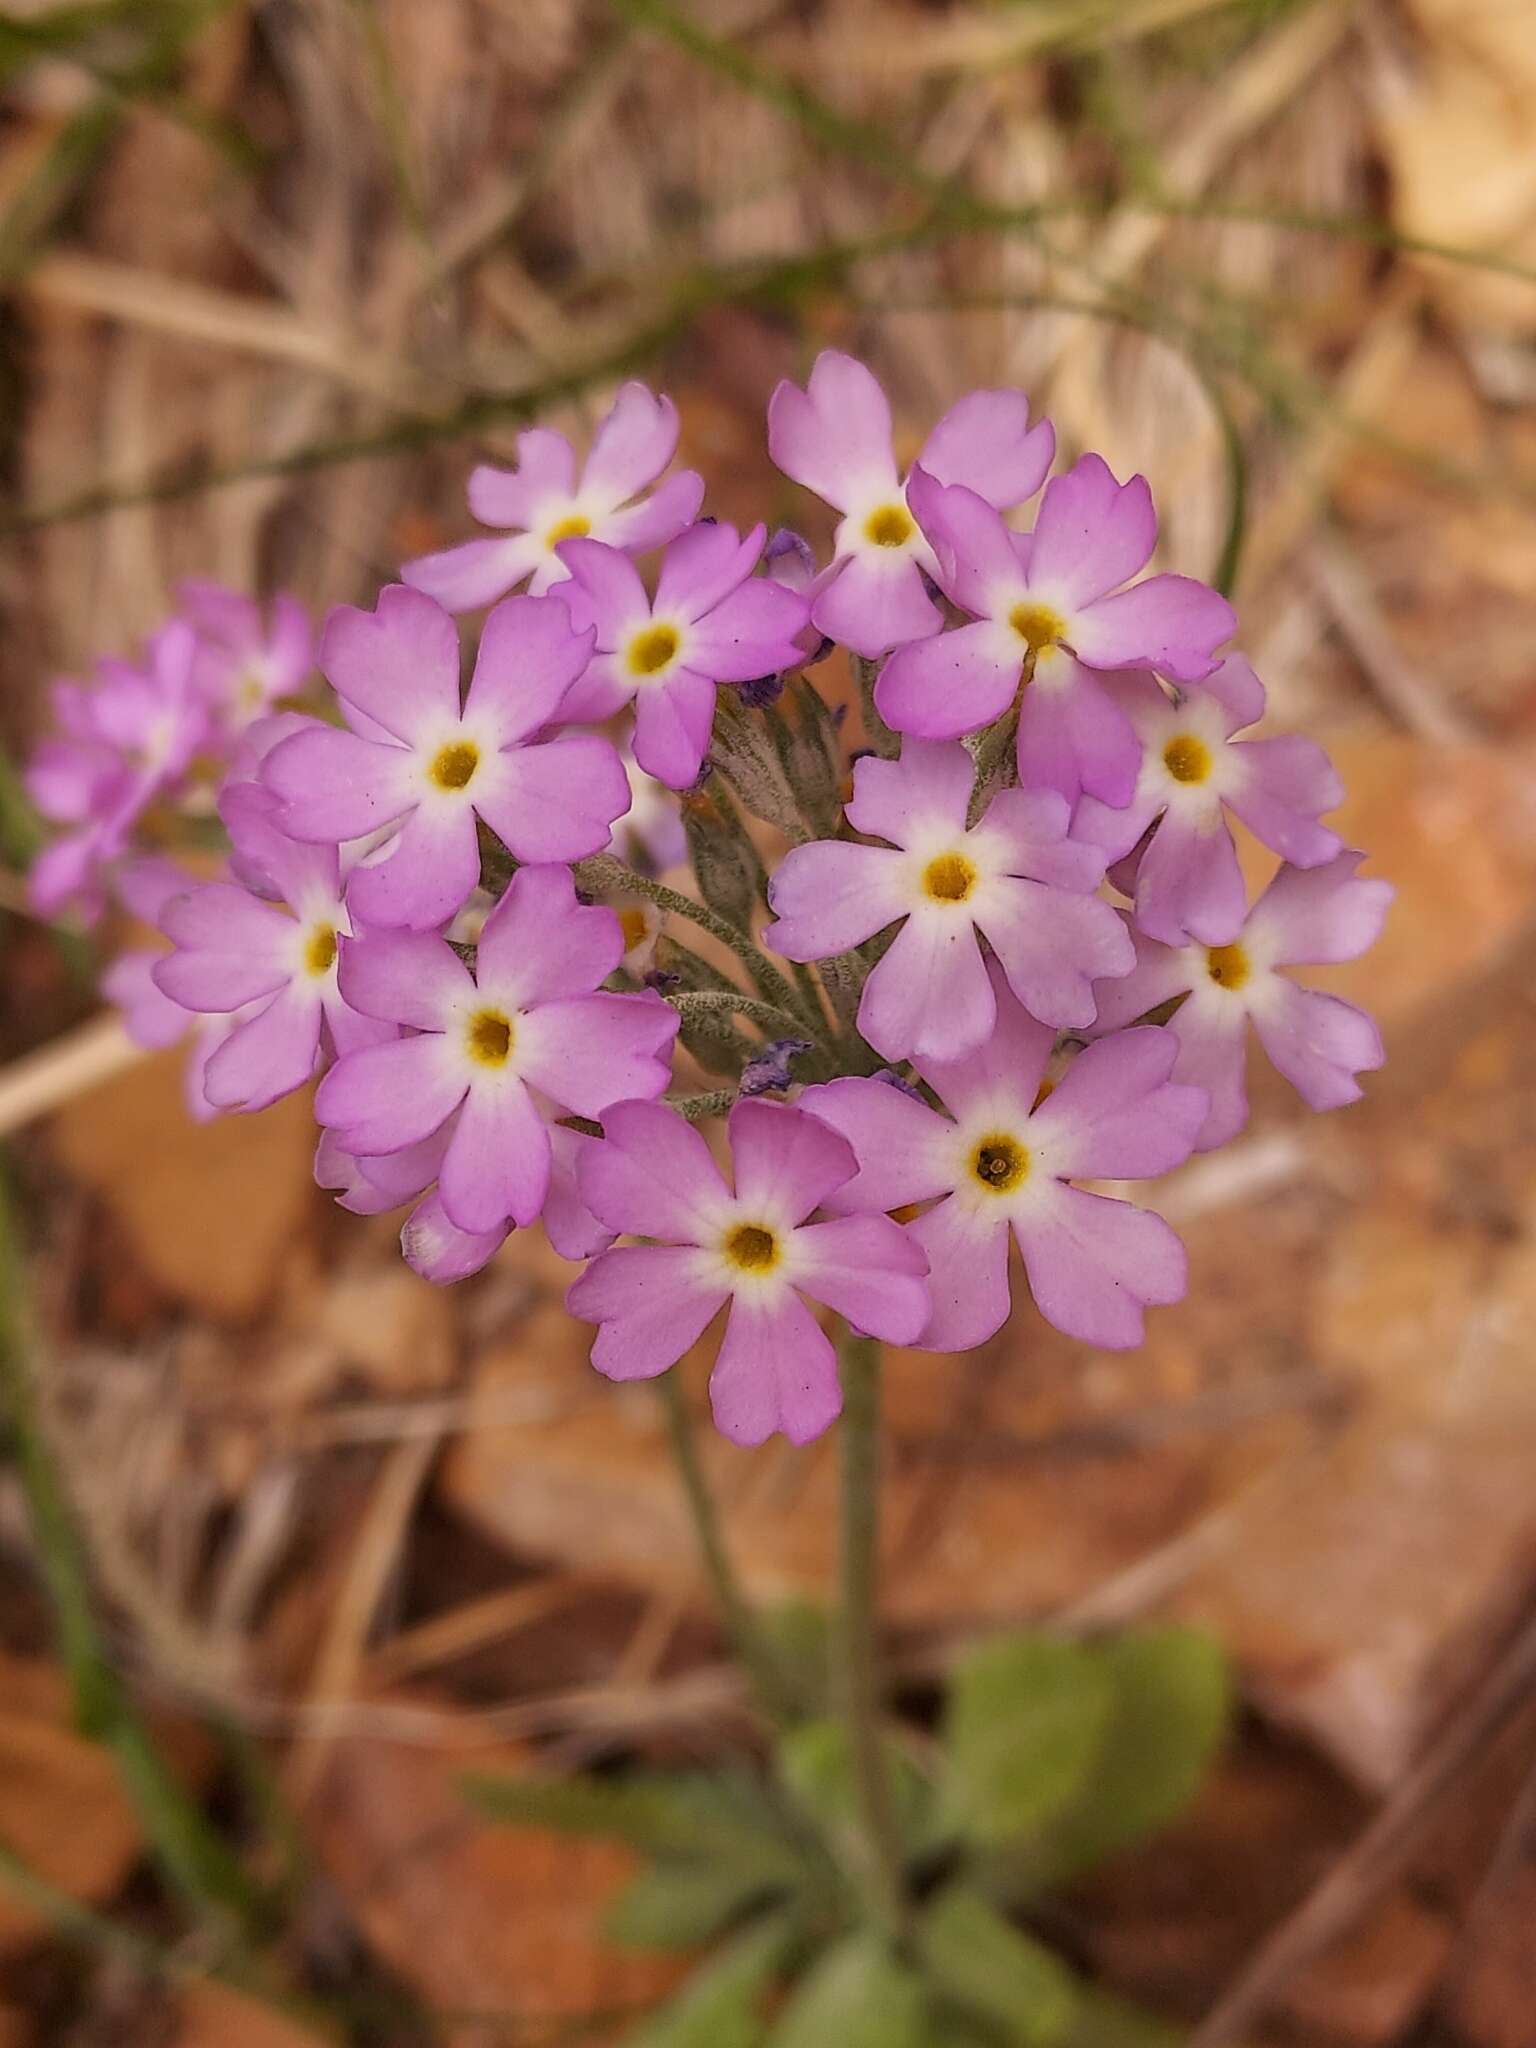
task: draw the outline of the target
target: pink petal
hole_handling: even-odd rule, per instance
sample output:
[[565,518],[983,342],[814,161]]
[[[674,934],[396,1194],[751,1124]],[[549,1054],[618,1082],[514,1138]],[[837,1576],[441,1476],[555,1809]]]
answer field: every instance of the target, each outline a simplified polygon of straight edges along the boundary
[[1160,1216],[1122,1202],[1061,1185],[1052,1191],[1049,1203],[1018,1217],[1015,1225],[1033,1298],[1045,1319],[1066,1335],[1105,1349],[1129,1349],[1144,1340],[1143,1306],[1181,1300],[1187,1286],[1187,1260],[1180,1240]]
[[238,1025],[212,1055],[203,1071],[202,1086],[208,1102],[216,1108],[258,1111],[306,1084],[313,1073],[319,1042],[321,1013],[318,1001],[308,990],[289,988],[282,990],[258,1016]]
[[963,834],[975,777],[975,766],[970,754],[960,743],[928,741],[908,736],[896,761],[866,755],[854,764],[852,799],[845,809],[848,822],[861,834],[887,839],[900,848],[909,845],[914,835],[935,824]]
[[1055,790],[1000,790],[991,800],[981,822],[989,835],[995,832],[1003,838],[1008,848],[1008,872],[1072,893],[1092,893],[1104,879],[1105,857],[1099,850],[1067,837],[1071,814],[1066,800]]
[[465,804],[440,807],[434,803],[415,809],[383,858],[366,862],[355,869],[348,884],[347,901],[354,914],[365,925],[424,930],[445,926],[467,900],[480,879],[480,856],[473,811]]
[[901,883],[902,857],[894,851],[838,841],[818,841],[790,850],[770,878],[767,896],[778,920],[764,928],[764,941],[790,960],[816,960],[849,950],[904,913],[909,906]]
[[1079,660],[1099,669],[1150,667],[1179,680],[1195,682],[1209,676],[1216,664],[1216,649],[1236,631],[1236,616],[1228,602],[1204,584],[1183,576],[1156,575],[1112,596],[1101,598],[1073,616],[1071,645]]
[[530,428],[517,435],[517,468],[512,470],[481,464],[470,473],[467,495],[471,513],[484,524],[509,528],[527,528],[535,525],[552,500],[568,499],[575,494],[576,462],[573,446],[565,436],[548,428]]
[[1051,680],[1047,682],[1038,676],[1022,697],[1016,751],[1021,782],[1027,787],[1053,788],[1073,804],[1084,791],[1107,805],[1124,808],[1134,797],[1142,758],[1142,742],[1121,707],[1103,690],[1094,674],[1063,651],[1051,657]]
[[185,1009],[225,1014],[285,986],[292,977],[293,919],[231,884],[211,884],[172,900],[164,909],[162,927],[177,950],[161,957],[153,971],[157,987]]
[[485,790],[476,789],[476,808],[517,860],[530,863],[563,862],[583,858],[608,845],[613,821],[628,809],[632,798],[623,766],[612,743],[597,734],[565,734],[500,755],[495,777],[487,777]]
[[760,523],[741,538],[729,523],[710,521],[692,527],[665,551],[658,576],[654,609],[659,614],[675,613],[689,622],[701,619],[750,576],[761,555],[767,532]]
[[361,938],[342,937],[337,978],[341,994],[352,1008],[366,1015],[422,1031],[444,1031],[455,1010],[474,998],[475,984],[467,968],[449,945],[433,932],[378,931]]
[[398,1152],[431,1136],[463,1100],[467,1085],[459,1063],[446,1057],[442,1038],[432,1035],[396,1040],[347,1055],[324,1077],[316,1094],[316,1120],[340,1131],[346,1150],[365,1155]]
[[[1111,807],[1088,793],[1080,799],[1074,811],[1072,833],[1075,838],[1101,849],[1111,863],[1118,863],[1134,849],[1157,815],[1161,798],[1155,793],[1139,791],[1126,807]],[[1117,874],[1109,878],[1123,889],[1124,885]]]
[[1081,1028],[1095,1021],[1094,980],[1131,971],[1135,954],[1125,926],[1113,907],[1096,897],[1069,893],[1017,878],[999,888],[997,909],[990,906],[977,920],[1000,960],[1013,993],[1034,1017],[1058,1029]]
[[114,884],[119,900],[132,916],[147,924],[157,925],[165,907],[169,902],[199,885],[197,877],[174,861],[161,856],[147,856],[126,862],[117,873]]
[[1074,611],[1116,589],[1144,568],[1156,543],[1157,523],[1148,482],[1138,474],[1121,486],[1100,456],[1089,454],[1047,485],[1030,547],[1030,585],[1059,594],[1065,608]]
[[339,1057],[366,1047],[391,1041],[399,1035],[398,1026],[354,1010],[333,985],[321,984],[320,992],[328,1047]]
[[737,1200],[751,1210],[761,1209],[777,1228],[797,1225],[858,1170],[852,1146],[829,1125],[789,1105],[755,1099],[738,1101],[727,1120]]
[[482,928],[477,951],[476,974],[482,989],[494,988],[516,1007],[592,992],[616,969],[626,948],[616,913],[604,906],[579,904],[570,868],[559,864],[520,867]]
[[1190,973],[1185,953],[1150,939],[1128,924],[1136,956],[1135,964],[1128,975],[1098,981],[1095,985],[1097,1012],[1093,1029],[1098,1034],[1123,1028],[1175,995],[1185,992],[1190,986]]
[[642,769],[673,789],[686,789],[698,778],[711,733],[716,699],[715,681],[687,669],[679,669],[663,683],[644,688],[636,695],[633,752]]
[[629,506],[620,508],[602,517],[601,532],[612,544],[636,555],[668,544],[697,520],[705,492],[704,479],[696,472],[684,469],[665,479],[652,494]]
[[[614,656],[599,654],[594,656],[583,674],[571,687],[561,704],[559,712],[560,723],[596,723],[606,720],[624,707],[635,695],[638,680],[622,668]],[[570,589],[572,585],[562,585],[561,590]]]
[[857,1214],[807,1226],[795,1234],[795,1285],[812,1299],[840,1313],[855,1330],[896,1344],[916,1342],[929,1319],[931,1303],[926,1282],[927,1258],[920,1245],[886,1214]]
[[805,392],[786,380],[777,385],[768,407],[768,443],[771,459],[780,470],[843,512],[857,499],[888,489],[893,495],[899,487],[892,446],[892,420],[886,396],[867,366],[840,352],[828,350],[817,356]]
[[956,605],[977,617],[992,617],[1011,592],[1022,592],[1024,581],[1015,537],[993,505],[961,484],[944,485],[919,466],[913,472],[907,487],[908,501],[936,555],[941,587]]
[[733,1302],[709,1386],[715,1424],[728,1439],[743,1446],[754,1446],[781,1432],[793,1443],[804,1444],[822,1434],[841,1413],[842,1396],[833,1346],[799,1297],[787,1288],[777,1299],[767,1303],[740,1297]]
[[460,659],[458,630],[452,617],[428,595],[402,584],[383,588],[373,612],[340,605],[328,616],[321,638],[320,661],[324,673],[340,695],[397,738],[410,743],[436,726],[457,720],[460,704]]
[[136,950],[119,955],[100,977],[101,993],[123,1013],[124,1026],[135,1043],[150,1049],[162,1049],[176,1043],[189,1028],[191,1017],[187,1009],[160,990],[152,971],[164,956],[153,950]]
[[597,1119],[613,1102],[659,1097],[670,1080],[670,1057],[680,1021],[679,1013],[658,995],[647,993],[602,992],[544,1002],[518,1022],[520,1066],[530,1082],[570,1112]]
[[537,1220],[548,1188],[551,1152],[547,1127],[526,1086],[514,1076],[502,1076],[489,1085],[471,1086],[443,1161],[439,1178],[439,1191],[446,1215],[459,1229],[473,1233],[492,1231],[509,1218],[522,1228]]
[[609,652],[618,647],[626,632],[650,616],[651,607],[639,575],[630,557],[615,545],[584,536],[559,543],[556,552],[569,573],[570,585],[563,586],[573,622],[580,628],[595,627],[597,646]]
[[545,558],[542,544],[535,536],[518,533],[509,538],[476,539],[406,561],[400,572],[405,584],[429,597],[448,612],[457,614],[491,605],[521,584]]
[[1024,1117],[1030,1112],[1055,1041],[1055,1033],[1029,1015],[1009,990],[1000,962],[992,960],[987,969],[996,1005],[996,1022],[992,1033],[975,1053],[950,1062],[923,1061],[920,1074],[958,1118],[1009,1103]]
[[1021,681],[1022,663],[1010,653],[1005,657],[998,652],[999,632],[988,620],[914,641],[895,650],[882,670],[875,688],[876,709],[894,730],[933,739],[950,739],[988,726],[1008,709]]
[[499,745],[505,747],[525,740],[555,717],[564,696],[588,665],[595,639],[589,627],[576,632],[565,604],[556,597],[513,596],[493,608],[484,625],[466,705],[466,716],[491,721]]
[[1055,452],[1055,432],[1048,420],[1029,425],[1029,401],[1021,390],[979,390],[963,397],[945,413],[924,442],[918,465],[942,484],[962,484],[1000,510],[1018,506],[1034,495],[1046,477]]
[[316,652],[315,639],[308,612],[298,600],[281,592],[273,601],[269,653],[273,674],[273,696],[280,697],[292,695],[304,684],[315,665]]
[[728,1297],[727,1289],[713,1281],[700,1281],[698,1253],[690,1247],[621,1247],[601,1253],[568,1290],[565,1303],[573,1317],[602,1324],[590,1353],[593,1366],[612,1380],[656,1377],[693,1346]]
[[615,1103],[603,1112],[604,1141],[581,1153],[577,1163],[577,1183],[582,1198],[594,1215],[612,1229],[696,1245],[710,1240],[730,1202],[729,1192],[701,1134],[674,1110],[653,1101]]
[[1095,1042],[1076,1055],[1053,1092],[1034,1114],[1030,1127],[1049,1148],[1050,1172],[1065,1178],[1144,1178],[1167,1172],[1187,1159],[1207,1114],[1210,1100],[1204,1088],[1174,1085],[1171,1080],[1181,1047],[1174,1033],[1154,1027],[1139,1027]]
[[419,800],[413,753],[391,743],[379,743],[314,722],[280,742],[268,754],[262,767],[262,780],[283,802],[282,828],[294,837],[335,844],[372,833],[404,816]]
[[968,1351],[995,1334],[1007,1321],[1011,1306],[1008,1273],[1008,1219],[1001,1209],[994,1215],[952,1195],[907,1225],[908,1233],[927,1255],[932,1313],[918,1340],[925,1349],[944,1352]]
[[1243,655],[1233,653],[1225,657],[1211,673],[1199,681],[1199,690],[1218,701],[1226,712],[1229,734],[1258,722],[1265,712],[1266,692],[1251,663]]
[[1207,946],[1228,944],[1238,936],[1246,912],[1246,889],[1229,829],[1218,813],[1203,821],[1169,809],[1165,812],[1143,855],[1138,870],[1134,917],[1148,935],[1170,945],[1183,945],[1190,937]]
[[1247,931],[1264,944],[1276,964],[1329,964],[1355,959],[1375,944],[1396,891],[1384,880],[1356,876],[1364,854],[1346,850],[1324,865],[1305,870],[1290,866],[1283,867],[1256,903],[1248,919]]
[[665,470],[676,449],[679,430],[676,407],[670,397],[656,397],[643,383],[632,379],[621,387],[612,406],[595,431],[581,477],[581,489],[617,506],[635,495]]
[[955,1060],[983,1045],[995,1025],[995,999],[973,926],[967,918],[941,915],[911,917],[867,978],[858,1010],[858,1028],[865,1039],[884,1059]]
[[886,1211],[947,1192],[953,1185],[952,1164],[948,1156],[952,1125],[899,1086],[878,1078],[849,1077],[803,1089],[795,1106],[834,1127],[852,1146],[860,1168],[855,1177],[829,1195],[825,1205],[840,1213]]
[[219,814],[228,831],[234,852],[232,864],[244,878],[303,914],[318,903],[336,903],[340,894],[339,863],[335,847],[327,843],[308,843],[294,839],[282,827],[284,804],[272,791],[256,782],[226,783],[218,801]]
[[401,1230],[401,1251],[405,1261],[419,1276],[437,1285],[448,1285],[465,1279],[480,1271],[505,1241],[510,1229],[505,1223],[483,1233],[469,1233],[455,1226],[446,1214],[440,1193],[432,1193],[414,1211]]
[[576,1171],[580,1157],[601,1141],[558,1124],[549,1129],[552,1152],[550,1182],[541,1219],[552,1247],[560,1256],[574,1260],[589,1259],[612,1244],[614,1234],[594,1216],[580,1195]]
[[1321,813],[1336,808],[1345,797],[1342,783],[1323,749],[1300,735],[1285,735],[1237,743],[1231,751],[1243,767],[1243,778],[1228,798],[1230,807],[1262,842],[1296,867],[1311,868],[1330,861],[1344,849],[1339,835],[1316,821]]
[[811,609],[804,598],[771,580],[752,578],[722,599],[693,629],[688,638],[687,658],[691,666],[716,681],[745,682],[800,665],[803,658],[796,641],[808,623]]
[[1247,1125],[1249,1112],[1246,1083],[1248,1007],[1220,991],[1196,990],[1166,1027],[1178,1039],[1180,1052],[1172,1074],[1176,1081],[1197,1086],[1207,1094],[1210,1106],[1196,1136],[1196,1150],[1209,1151],[1227,1143]]
[[943,616],[930,598],[919,563],[909,553],[892,550],[889,554],[861,553],[848,557],[814,597],[811,618],[817,632],[871,661],[890,649],[938,632]]
[[1268,1001],[1254,1008],[1252,1021],[1272,1063],[1314,1110],[1332,1109],[1359,1099],[1362,1092],[1355,1075],[1380,1068],[1385,1057],[1378,1028],[1368,1014],[1337,997],[1297,987],[1283,978],[1277,978]]

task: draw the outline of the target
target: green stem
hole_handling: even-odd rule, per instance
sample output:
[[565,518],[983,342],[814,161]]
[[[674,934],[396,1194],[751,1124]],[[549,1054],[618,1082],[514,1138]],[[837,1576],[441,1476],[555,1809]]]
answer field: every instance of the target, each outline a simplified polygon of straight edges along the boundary
[[904,1937],[907,1915],[903,1854],[891,1798],[891,1781],[881,1734],[881,1690],[878,1663],[878,1572],[881,1354],[877,1342],[849,1331],[840,1352],[844,1404],[839,1429],[841,1465],[841,1606],[834,1646],[840,1702],[845,1721],[855,1786],[863,1821],[869,1906],[880,1931],[894,1943]]
[[796,1717],[797,1703],[740,1587],[724,1541],[716,1504],[703,1470],[679,1372],[674,1367],[658,1381],[670,1444],[685,1494],[703,1567],[727,1634],[750,1679],[764,1715],[778,1727],[789,1726]]

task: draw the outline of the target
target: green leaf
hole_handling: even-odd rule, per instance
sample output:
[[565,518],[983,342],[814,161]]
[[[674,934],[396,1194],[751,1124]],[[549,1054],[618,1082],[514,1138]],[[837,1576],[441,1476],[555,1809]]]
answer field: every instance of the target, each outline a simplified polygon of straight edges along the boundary
[[[780,1739],[779,1760],[785,1782],[804,1810],[813,1815],[829,1834],[842,1840],[863,1826],[846,1729],[839,1721],[817,1720],[802,1723]],[[928,1845],[934,1808],[933,1790],[906,1753],[894,1740],[886,1739],[883,1751],[890,1782],[893,1812],[903,1843],[913,1853]]]
[[1054,1820],[1045,1846],[1044,1879],[1057,1883],[1158,1831],[1181,1813],[1197,1793],[1227,1726],[1230,1703],[1229,1675],[1220,1644],[1205,1632],[1177,1626],[1110,1639],[1094,1652],[1113,1692],[1113,1705],[1096,1763],[1078,1799]]
[[1113,1680],[1100,1655],[1076,1643],[1037,1633],[990,1640],[966,1658],[953,1679],[946,1715],[946,1747],[951,1776],[946,1790],[947,1809],[954,1824],[973,1840],[992,1846],[1031,1834],[1081,1790],[1103,1740],[1114,1702]]
[[919,1955],[930,1980],[939,1991],[978,2020],[998,2031],[1009,2048],[1064,2048],[1078,2012],[1077,1986],[1069,1970],[1055,1956],[1004,1918],[979,1894],[957,1884],[942,1892],[928,1910],[917,1933]]
[[868,1934],[852,1936],[828,1951],[804,1978],[769,2035],[769,2048],[924,2048],[927,2041],[927,2003],[922,1979],[891,1955],[885,1944]]
[[491,1820],[574,1835],[618,1838],[645,1855],[701,1858],[716,1855],[748,1861],[777,1857],[781,1861],[790,1852],[759,1789],[743,1777],[636,1775],[613,1778],[583,1776],[561,1779],[468,1777],[462,1782],[469,1801]]
[[798,1868],[768,1862],[687,1861],[668,1858],[651,1864],[630,1882],[606,1914],[604,1925],[609,1937],[627,1947],[698,1950],[744,1920],[755,1905],[797,1890]]
[[765,2036],[761,2007],[765,1990],[783,1964],[796,1938],[790,1922],[776,1919],[742,1935],[703,1966],[682,1989],[629,2037],[627,2048],[758,2048]]

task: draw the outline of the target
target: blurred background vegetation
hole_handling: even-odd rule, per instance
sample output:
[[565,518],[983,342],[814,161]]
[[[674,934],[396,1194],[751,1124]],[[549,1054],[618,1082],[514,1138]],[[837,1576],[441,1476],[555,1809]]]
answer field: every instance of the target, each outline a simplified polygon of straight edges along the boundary
[[[1304,725],[1333,748],[1353,792],[1341,826],[1401,892],[1378,952],[1326,978],[1383,1014],[1393,1063],[1358,1110],[1303,1123],[1275,1088],[1243,1141],[1160,1192],[1192,1246],[1192,1294],[1130,1358],[1098,1358],[1026,1319],[969,1359],[894,1359],[887,1581],[906,1723],[920,1744],[962,1647],[1035,1621],[1073,1636],[1152,1620],[1200,1624],[1231,1654],[1242,1712],[1216,1774],[1175,1827],[1030,1908],[1030,1926],[1088,1982],[1163,2014],[1177,2033],[1114,2034],[1107,2004],[1077,2048],[1192,2037],[1204,2048],[1532,2048],[1536,1671],[1536,1093],[1529,1056],[1536,960],[1536,17],[1522,0],[7,0],[0,7],[0,731],[14,760],[38,731],[46,679],[137,643],[189,576],[365,603],[402,558],[468,533],[464,475],[534,417],[581,432],[631,372],[671,389],[717,513],[825,526],[762,451],[766,394],[829,343],[865,354],[891,389],[906,450],[964,387],[1018,382],[1062,441],[1153,479],[1168,564],[1230,587],[1279,726]],[[654,1404],[592,1380],[553,1254],[519,1238],[479,1281],[442,1296],[398,1267],[389,1226],[336,1217],[310,1183],[307,1106],[195,1129],[182,1118],[174,1057],[108,1076],[80,953],[26,920],[19,874],[32,826],[12,790],[0,805],[0,1109],[18,1218],[2,1271],[9,1424],[0,1499],[0,2044],[620,2041],[685,1969],[603,1931],[635,1854],[615,1835],[487,1827],[459,1782],[717,1763],[759,1739],[709,1620]],[[834,1508],[826,1453],[705,1446],[744,1574],[761,1599],[814,1602],[825,1587]]]

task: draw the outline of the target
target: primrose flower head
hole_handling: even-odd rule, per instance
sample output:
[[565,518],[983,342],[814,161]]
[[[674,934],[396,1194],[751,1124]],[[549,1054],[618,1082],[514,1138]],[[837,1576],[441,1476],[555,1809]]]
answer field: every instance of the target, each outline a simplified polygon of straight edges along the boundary
[[896,762],[867,756],[856,764],[847,818],[857,831],[893,842],[877,847],[846,840],[819,841],[790,850],[770,882],[769,898],[778,920],[764,936],[790,959],[813,960],[844,953],[900,919],[903,927],[864,983],[858,1017],[860,1033],[885,1058],[955,1058],[980,1048],[995,1026],[994,982],[983,960],[978,933],[989,942],[1018,998],[1045,1024],[1079,1028],[1094,1019],[1094,978],[1128,972],[1134,953],[1112,907],[1092,894],[1105,872],[1099,855],[1068,838],[1069,807],[1055,792],[1001,791],[975,826],[966,824],[975,766],[962,745],[908,740]]
[[1361,1097],[1357,1074],[1381,1067],[1384,1055],[1376,1024],[1365,1012],[1335,996],[1301,987],[1280,969],[1294,965],[1335,963],[1356,958],[1376,942],[1394,893],[1389,883],[1356,874],[1363,855],[1346,850],[1327,863],[1306,870],[1284,865],[1254,905],[1234,939],[1221,945],[1167,946],[1136,932],[1137,964],[1129,976],[1101,987],[1099,1028],[1113,1030],[1176,998],[1184,998],[1166,1027],[1180,1047],[1174,1077],[1197,1082],[1209,1092],[1210,1108],[1197,1137],[1197,1149],[1207,1150],[1231,1140],[1247,1124],[1246,1049],[1250,1021],[1272,1063],[1315,1110],[1333,1109]]
[[696,519],[703,499],[704,481],[695,471],[678,471],[647,496],[643,495],[670,464],[678,442],[678,412],[669,397],[656,398],[641,382],[626,382],[596,431],[579,477],[574,448],[565,436],[544,428],[531,428],[518,436],[518,465],[513,471],[482,464],[469,479],[469,508],[485,525],[506,529],[506,538],[473,541],[407,562],[401,572],[405,582],[437,599],[449,610],[462,611],[490,604],[525,582],[536,595],[564,581],[570,572],[558,553],[562,541],[588,536],[634,555],[668,543]]
[[561,705],[562,718],[584,721],[606,718],[630,703],[634,709],[634,755],[641,768],[673,789],[685,789],[698,778],[712,729],[718,682],[746,682],[805,659],[795,640],[809,617],[805,599],[779,582],[752,576],[764,547],[765,528],[760,524],[741,539],[730,524],[706,521],[691,528],[664,552],[653,600],[626,554],[592,539],[564,542],[559,550],[573,580],[562,592],[574,624],[596,632],[592,662]]
[[1266,695],[1249,662],[1233,654],[1201,685],[1186,686],[1175,700],[1151,675],[1136,672],[1103,678],[1103,685],[1137,733],[1142,760],[1130,802],[1118,810],[1086,795],[1074,815],[1073,835],[1102,849],[1111,862],[1120,861],[1148,835],[1134,866],[1135,922],[1149,936],[1175,946],[1190,940],[1216,946],[1235,938],[1244,916],[1246,893],[1226,815],[1229,809],[1265,844],[1295,866],[1310,867],[1334,860],[1343,842],[1318,819],[1342,801],[1343,787],[1322,748],[1298,734],[1242,740],[1234,736],[1262,716]]
[[333,612],[322,636],[321,665],[341,699],[350,730],[311,723],[274,746],[262,765],[263,781],[283,800],[285,829],[298,838],[332,845],[390,828],[390,837],[351,876],[347,899],[366,925],[425,929],[445,925],[468,898],[481,873],[476,820],[483,820],[518,860],[536,862],[577,859],[602,849],[631,798],[623,767],[611,742],[595,734],[568,733],[539,738],[588,661],[593,634],[575,629],[561,599],[520,596],[503,601],[486,620],[467,697],[460,701],[458,628],[431,598],[403,586],[390,586],[371,613],[346,605]]
[[1179,1043],[1155,1026],[1121,1033],[1078,1053],[1053,1091],[1041,1089],[1055,1035],[1021,1009],[993,964],[997,1028],[982,1051],[953,1062],[920,1061],[919,1072],[944,1105],[944,1115],[879,1079],[848,1078],[806,1089],[801,1105],[842,1131],[859,1157],[860,1173],[829,1197],[834,1207],[862,1212],[928,1205],[906,1228],[927,1256],[933,1312],[918,1340],[926,1349],[967,1350],[999,1330],[1009,1314],[1008,1249],[1010,1230],[1020,1246],[1032,1295],[1045,1318],[1068,1335],[1112,1349],[1141,1342],[1143,1307],[1179,1300],[1187,1280],[1183,1248],[1167,1224],[1152,1212],[1071,1186],[1075,1178],[1148,1178],[1186,1159],[1208,1107],[1205,1090],[1171,1081]]
[[[938,631],[942,619],[925,585],[938,566],[895,461],[891,412],[884,391],[865,365],[836,350],[818,355],[805,390],[786,380],[775,389],[768,410],[769,449],[776,466],[841,512],[830,572],[817,581],[812,617],[816,630],[867,658]],[[1050,468],[1055,433],[1047,421],[1030,425],[1028,400],[1017,390],[971,392],[944,415],[923,444],[917,466],[942,482],[966,485],[989,505],[1005,510],[1022,504],[1036,493]]]
[[195,678],[224,731],[236,734],[271,711],[280,700],[297,695],[314,668],[314,637],[306,610],[292,597],[281,593],[273,600],[268,618],[255,600],[210,581],[188,580],[179,587],[184,614],[197,636]]

